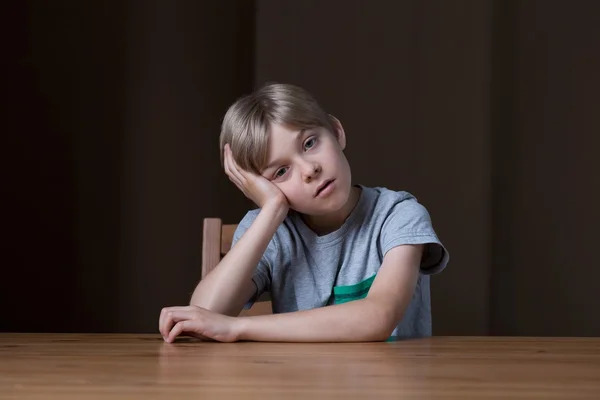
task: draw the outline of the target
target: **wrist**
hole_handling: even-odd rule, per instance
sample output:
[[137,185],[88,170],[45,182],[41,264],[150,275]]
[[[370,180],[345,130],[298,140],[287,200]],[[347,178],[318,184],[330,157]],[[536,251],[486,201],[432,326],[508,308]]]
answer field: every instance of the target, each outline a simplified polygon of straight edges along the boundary
[[261,209],[267,213],[270,217],[279,222],[282,222],[286,217],[289,210],[289,206],[286,200],[280,200],[276,199],[266,203]]
[[245,341],[249,340],[248,333],[248,325],[250,321],[250,317],[236,317],[235,320],[236,320],[235,325],[235,332],[236,340],[239,341]]

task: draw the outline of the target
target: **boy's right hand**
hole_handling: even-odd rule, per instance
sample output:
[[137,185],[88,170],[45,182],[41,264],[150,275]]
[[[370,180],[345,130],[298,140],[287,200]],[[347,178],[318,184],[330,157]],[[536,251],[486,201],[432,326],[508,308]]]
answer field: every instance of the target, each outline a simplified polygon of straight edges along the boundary
[[283,192],[274,184],[265,178],[252,172],[246,171],[239,167],[233,158],[229,143],[224,146],[224,169],[230,180],[243,192],[245,196],[251,200],[261,208],[268,206],[273,206],[286,211],[289,209],[289,203]]

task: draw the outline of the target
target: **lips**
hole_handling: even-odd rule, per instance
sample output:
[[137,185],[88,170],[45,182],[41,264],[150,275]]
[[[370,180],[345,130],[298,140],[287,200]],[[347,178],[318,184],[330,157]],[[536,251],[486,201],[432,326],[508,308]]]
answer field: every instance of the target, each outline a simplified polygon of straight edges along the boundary
[[334,179],[330,179],[325,181],[317,188],[317,189],[315,193],[315,197],[319,195],[320,192],[324,189],[331,183],[335,180]]

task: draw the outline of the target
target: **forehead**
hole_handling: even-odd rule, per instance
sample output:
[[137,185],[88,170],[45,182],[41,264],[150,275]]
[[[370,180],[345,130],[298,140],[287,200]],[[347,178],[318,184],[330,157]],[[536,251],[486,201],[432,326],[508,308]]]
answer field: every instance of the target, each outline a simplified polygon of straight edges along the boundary
[[268,132],[271,139],[282,139],[284,140],[291,136],[293,138],[299,132],[304,128],[291,125],[287,124],[275,123],[270,123],[268,128]]
[[298,136],[304,128],[285,124],[271,123],[268,130],[269,140],[269,149],[268,153],[270,158],[276,157],[278,153],[285,151],[288,146],[296,142]]

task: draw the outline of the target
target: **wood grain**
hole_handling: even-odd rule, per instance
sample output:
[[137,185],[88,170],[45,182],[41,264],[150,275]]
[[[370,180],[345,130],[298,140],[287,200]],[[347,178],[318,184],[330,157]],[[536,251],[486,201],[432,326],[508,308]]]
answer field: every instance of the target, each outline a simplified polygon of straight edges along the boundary
[[222,223],[220,219],[216,218],[205,218],[203,225],[202,259],[201,273],[201,277],[205,276],[218,264],[221,259],[221,231]]
[[226,344],[200,342],[184,339],[174,344],[166,344],[157,335],[19,334],[0,334],[0,399],[100,399],[115,398],[142,399],[216,398],[223,399],[280,399],[284,397],[299,399],[343,398],[494,399],[522,398],[533,399],[598,399],[600,395],[600,338],[448,338],[440,337],[391,343],[319,344],[236,343]]
[[223,255],[227,253],[231,248],[233,242],[233,238],[235,231],[237,228],[237,224],[226,224],[222,225],[221,236],[221,245],[220,250]]

